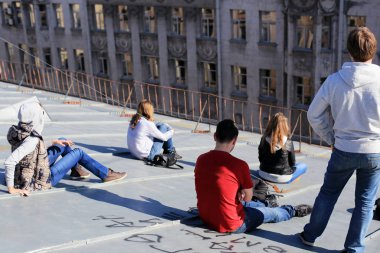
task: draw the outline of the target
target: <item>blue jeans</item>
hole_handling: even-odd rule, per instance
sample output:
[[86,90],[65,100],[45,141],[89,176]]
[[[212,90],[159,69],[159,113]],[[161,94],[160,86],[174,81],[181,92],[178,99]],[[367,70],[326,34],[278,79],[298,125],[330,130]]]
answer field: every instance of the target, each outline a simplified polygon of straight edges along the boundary
[[[102,180],[106,178],[108,174],[108,168],[104,166],[92,158],[82,150],[78,148],[73,149],[69,146],[62,146],[57,144],[52,146],[47,149],[50,166],[51,174],[51,183],[54,187],[66,174],[69,170],[75,167],[78,163],[87,169]],[[57,158],[62,155],[62,158],[56,162]]]
[[364,154],[343,152],[334,148],[325,175],[323,184],[315,201],[312,213],[310,218],[310,222],[304,227],[304,239],[312,243],[322,234],[326,227],[335,205],[344,187],[354,172],[356,172],[355,207],[351,219],[344,247],[349,252],[364,252],[364,240],[368,227],[373,215],[373,208],[380,181],[380,154]]
[[232,233],[242,233],[251,231],[259,226],[264,223],[276,223],[284,221],[291,219],[295,215],[295,211],[294,207],[290,205],[286,205],[279,207],[266,207],[264,203],[257,201],[244,202],[245,219],[242,225],[236,230]]
[[[174,151],[174,147],[173,143],[172,138],[168,139],[167,141],[163,141],[156,138],[154,138],[153,141],[153,145],[151,149],[150,153],[147,158],[149,160],[153,160],[153,159],[155,156],[160,154],[162,149],[164,149],[164,153],[168,153],[172,151]],[[157,122],[159,123],[156,123],[156,127],[163,133],[165,133],[171,129],[167,124],[161,122]]]

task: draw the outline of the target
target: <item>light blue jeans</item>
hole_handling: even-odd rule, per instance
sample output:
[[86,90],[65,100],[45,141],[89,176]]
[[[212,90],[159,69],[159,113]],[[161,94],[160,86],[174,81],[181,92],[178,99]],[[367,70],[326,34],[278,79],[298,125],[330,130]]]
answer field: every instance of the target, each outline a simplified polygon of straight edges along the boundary
[[364,241],[367,230],[373,215],[373,208],[380,181],[380,154],[364,154],[343,152],[334,148],[325,175],[323,184],[315,201],[312,213],[310,218],[310,222],[304,227],[304,239],[312,243],[322,234],[326,227],[335,205],[344,187],[354,172],[356,172],[355,207],[351,219],[344,247],[349,252],[364,252]]
[[[107,177],[108,173],[108,168],[104,166],[92,158],[82,150],[78,148],[73,149],[69,146],[63,146],[55,144],[47,149],[50,166],[51,174],[51,183],[54,187],[67,173],[71,169],[75,167],[78,163],[98,177],[103,180]],[[56,162],[59,156],[63,156],[60,160]],[[62,140],[63,138],[59,138]]]
[[280,207],[266,207],[265,203],[258,201],[251,201],[249,202],[243,202],[244,209],[245,213],[245,219],[242,225],[236,230],[232,233],[242,233],[251,231],[259,226],[264,223],[276,223],[288,220],[295,216],[295,210],[293,206],[289,205],[284,205]]
[[[168,153],[172,151],[174,151],[174,147],[172,138],[168,139],[167,141],[163,141],[156,138],[154,138],[153,141],[153,145],[151,149],[150,153],[147,158],[149,160],[153,160],[153,159],[155,156],[160,154],[162,149],[164,150],[164,153]],[[159,122],[157,124],[156,122],[156,127],[163,133],[165,133],[170,130],[171,130],[170,126],[165,123]]]

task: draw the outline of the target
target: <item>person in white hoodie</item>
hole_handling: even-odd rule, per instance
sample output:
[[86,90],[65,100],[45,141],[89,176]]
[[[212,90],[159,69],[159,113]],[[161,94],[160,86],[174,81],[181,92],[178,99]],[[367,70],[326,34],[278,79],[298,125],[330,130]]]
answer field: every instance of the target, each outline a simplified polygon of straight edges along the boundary
[[162,148],[164,154],[169,154],[175,156],[176,160],[182,158],[176,153],[172,138],[173,137],[174,131],[168,124],[160,122],[154,123],[154,109],[152,103],[149,101],[144,99],[139,103],[136,114],[132,118],[129,127],[128,126],[127,141],[128,148],[132,155],[141,160],[153,161],[154,157],[161,154]]
[[[12,148],[12,152],[5,162],[5,175],[7,187],[10,194],[14,194],[29,195],[31,190],[43,190],[48,189],[57,184],[71,168],[75,167],[79,164],[90,171],[105,182],[123,179],[128,175],[124,172],[120,173],[106,167],[93,159],[82,150],[78,148],[71,149],[72,141],[64,139],[54,140],[52,146],[46,150],[42,135],[44,124],[44,111],[40,104],[36,102],[30,102],[21,105],[18,115],[19,123],[10,127],[7,135],[7,139]],[[60,160],[56,161],[59,156],[63,156]]]
[[345,249],[341,252],[364,252],[364,240],[369,224],[372,220],[374,204],[380,181],[380,66],[371,63],[377,51],[377,42],[373,33],[366,27],[355,28],[349,33],[347,41],[347,48],[352,60],[343,64],[342,69],[328,77],[315,96],[308,110],[308,119],[315,132],[329,144],[333,146],[333,151],[325,175],[323,184],[315,201],[314,208],[310,218],[310,222],[304,227],[304,231],[299,234],[301,241],[305,244],[312,246],[317,238],[322,234],[326,227],[335,204],[347,182],[354,173],[356,173],[355,206],[344,245]]

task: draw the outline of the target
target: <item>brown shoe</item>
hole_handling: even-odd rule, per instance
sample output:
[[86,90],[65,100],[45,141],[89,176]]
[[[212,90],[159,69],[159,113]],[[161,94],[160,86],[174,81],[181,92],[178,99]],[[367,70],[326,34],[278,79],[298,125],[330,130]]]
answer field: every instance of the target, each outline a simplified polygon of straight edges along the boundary
[[71,170],[70,177],[72,180],[76,180],[88,178],[90,177],[90,173],[83,169],[83,167],[79,165],[76,166],[76,167]]
[[109,168],[107,177],[104,180],[103,178],[103,182],[108,182],[115,181],[123,179],[127,176],[127,173],[125,172],[116,172]]

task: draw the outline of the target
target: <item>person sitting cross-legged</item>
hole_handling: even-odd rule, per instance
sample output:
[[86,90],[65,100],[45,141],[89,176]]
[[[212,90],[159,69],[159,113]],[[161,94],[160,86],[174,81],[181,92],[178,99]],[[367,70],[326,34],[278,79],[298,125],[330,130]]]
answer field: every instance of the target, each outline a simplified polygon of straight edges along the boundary
[[243,233],[251,231],[263,223],[278,222],[289,220],[293,217],[302,217],[311,213],[312,207],[308,205],[301,205],[295,206],[289,205],[285,205],[278,207],[270,207],[267,202],[251,201],[253,194],[253,183],[250,174],[249,168],[246,162],[235,157],[230,154],[234,148],[238,137],[238,130],[233,121],[228,118],[218,123],[214,138],[216,142],[215,149],[199,156],[196,163],[195,170],[195,185],[197,197],[197,205],[200,217],[205,224],[211,229],[221,232]]
[[[116,172],[104,166],[92,158],[81,149],[77,148],[71,150],[72,141],[63,139],[53,141],[53,146],[46,149],[41,133],[44,127],[44,111],[40,104],[36,102],[32,102],[21,105],[18,116],[19,120],[18,125],[13,125],[9,130],[7,136],[8,141],[11,145],[12,151],[11,155],[5,160],[5,176],[9,194],[29,195],[30,191],[35,190],[44,190],[56,185],[72,168],[78,168],[79,164],[90,171],[104,182],[108,182],[122,179],[126,177],[128,173],[122,172]],[[76,173],[71,173],[71,177],[83,177],[84,173],[76,171]],[[59,156],[63,156],[60,160],[56,161]]]

